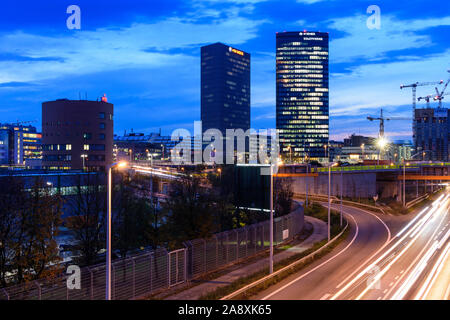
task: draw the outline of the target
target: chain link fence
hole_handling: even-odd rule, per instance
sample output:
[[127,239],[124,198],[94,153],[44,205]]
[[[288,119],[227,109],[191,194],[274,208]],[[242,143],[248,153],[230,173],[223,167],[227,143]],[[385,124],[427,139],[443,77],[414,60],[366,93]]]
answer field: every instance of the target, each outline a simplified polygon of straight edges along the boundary
[[[111,291],[112,299],[119,300],[133,299],[161,291],[195,278],[224,266],[254,255],[269,248],[269,220],[260,223],[229,231],[216,234],[210,239],[198,239],[186,242],[184,248],[168,252],[164,248],[123,259],[114,260],[112,264],[112,282]],[[50,281],[34,281],[4,288],[0,288],[0,300],[100,300],[105,299],[105,293],[106,274],[105,263],[80,269],[80,289],[69,289],[67,282],[71,280],[69,275],[63,275]],[[303,229],[303,212],[301,206],[288,215],[274,219],[274,245],[290,240]]]

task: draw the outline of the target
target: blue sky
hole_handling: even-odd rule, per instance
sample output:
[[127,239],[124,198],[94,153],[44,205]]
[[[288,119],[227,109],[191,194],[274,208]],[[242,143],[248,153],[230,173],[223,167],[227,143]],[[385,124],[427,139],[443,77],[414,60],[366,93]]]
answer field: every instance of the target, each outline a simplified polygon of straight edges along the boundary
[[[330,32],[330,134],[332,139],[341,139],[351,133],[373,135],[378,133],[378,124],[367,121],[366,116],[378,114],[381,106],[389,116],[411,117],[411,90],[399,90],[400,83],[448,80],[450,65],[450,3],[446,1],[376,1],[300,0],[196,0],[190,1],[162,0],[94,1],[90,0],[26,1],[16,0],[3,3],[0,12],[0,122],[37,119],[36,126],[40,128],[42,102],[59,98],[77,99],[80,93],[93,100],[105,93],[115,106],[115,132],[120,134],[132,128],[138,132],[153,132],[162,129],[163,134],[169,134],[176,128],[193,129],[193,122],[200,119],[200,46],[220,41],[251,53],[251,102],[252,128],[271,128],[275,126],[275,32],[280,31],[315,30]],[[411,121],[391,121],[386,124],[386,134],[393,139],[411,138]],[[81,9],[81,30],[69,30],[66,26],[66,7],[76,3]],[[380,30],[367,28],[367,7],[374,4],[381,8],[381,26]],[[434,87],[420,87],[417,96],[434,93]]]

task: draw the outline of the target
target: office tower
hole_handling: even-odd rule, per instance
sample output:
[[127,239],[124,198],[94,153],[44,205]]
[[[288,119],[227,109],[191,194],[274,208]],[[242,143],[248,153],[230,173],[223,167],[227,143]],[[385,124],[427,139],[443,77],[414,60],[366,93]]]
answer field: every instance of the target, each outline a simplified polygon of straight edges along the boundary
[[450,135],[449,112],[447,108],[438,108],[436,109],[428,108],[426,109],[415,109],[415,123],[416,152],[420,154],[414,157],[414,159],[419,160],[445,161],[449,161],[449,133]]
[[245,131],[250,128],[250,54],[221,43],[216,43],[201,47],[201,110],[202,130],[203,132],[211,128],[219,129],[225,138],[225,129],[242,129]]
[[113,104],[107,102],[105,96],[99,101],[76,100],[60,99],[55,101],[45,102],[42,105],[42,123],[43,165],[44,169],[82,169],[90,171],[103,171],[112,160],[113,136]]
[[42,158],[41,141],[41,133],[37,132],[36,127],[29,125],[26,126],[20,123],[15,124],[0,124],[0,164],[4,165],[8,165],[31,167],[35,168],[40,166],[40,162]]
[[328,56],[328,33],[303,31],[305,32],[280,32],[276,34],[276,126],[279,133],[280,143],[280,152],[286,155],[292,154],[295,158],[307,156],[311,159],[325,158],[329,135],[329,131]]

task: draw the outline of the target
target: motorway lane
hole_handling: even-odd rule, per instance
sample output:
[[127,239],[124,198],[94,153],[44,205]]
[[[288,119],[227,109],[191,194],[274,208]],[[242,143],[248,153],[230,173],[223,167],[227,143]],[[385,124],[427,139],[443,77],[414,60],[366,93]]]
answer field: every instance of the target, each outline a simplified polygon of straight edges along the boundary
[[413,299],[430,284],[429,275],[438,261],[440,254],[447,246],[450,233],[450,224],[449,209],[450,201],[449,194],[444,194],[430,206],[425,208],[419,213],[402,229],[394,235],[392,240],[375,259],[359,273],[354,275],[340,290],[330,298],[335,299],[368,299],[372,300],[391,299]]
[[[253,299],[267,299],[286,300],[309,299],[327,299],[337,290],[336,287],[340,285],[350,275],[361,269],[365,261],[377,253],[387,244],[390,239],[390,231],[380,218],[369,212],[358,208],[343,206],[344,212],[350,225],[350,233],[346,240],[340,243],[333,251],[294,275],[290,276],[279,283],[256,295]],[[332,205],[332,209],[339,210],[340,205]]]

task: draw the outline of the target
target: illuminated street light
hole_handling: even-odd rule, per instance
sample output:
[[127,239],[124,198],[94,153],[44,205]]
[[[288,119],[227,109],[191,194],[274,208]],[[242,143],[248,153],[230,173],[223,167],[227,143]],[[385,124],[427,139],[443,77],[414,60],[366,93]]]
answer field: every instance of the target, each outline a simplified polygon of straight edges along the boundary
[[379,148],[380,149],[378,159],[378,163],[377,163],[379,166],[379,162],[381,155],[382,152],[388,143],[388,142],[385,138],[381,136],[377,141],[377,144]]
[[128,163],[124,161],[120,161],[107,166],[108,181],[107,182],[107,246],[106,251],[107,249],[106,272],[106,300],[111,300],[111,225],[112,219],[111,208],[112,200],[111,202],[112,194],[112,169],[116,167],[121,168],[128,166]]
[[331,168],[339,164],[337,163],[329,163],[328,168],[328,174],[329,172],[328,181],[328,224],[328,243],[331,239],[331,231],[330,233],[331,225]]

